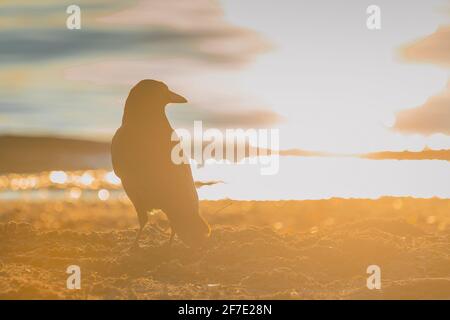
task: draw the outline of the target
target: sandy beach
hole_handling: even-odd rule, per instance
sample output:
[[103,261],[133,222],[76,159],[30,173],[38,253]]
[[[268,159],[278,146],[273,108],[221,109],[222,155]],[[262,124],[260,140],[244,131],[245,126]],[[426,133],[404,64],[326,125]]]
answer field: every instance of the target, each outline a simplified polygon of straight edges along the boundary
[[[435,199],[383,198],[378,200],[353,200],[335,199],[315,201],[202,201],[201,206],[204,217],[212,224],[212,236],[202,249],[190,249],[176,239],[172,247],[166,247],[169,234],[167,222],[161,212],[154,212],[150,217],[150,225],[145,229],[140,248],[130,249],[137,227],[135,214],[130,204],[123,201],[97,202],[70,201],[22,202],[5,202],[0,209],[0,299],[274,299],[450,299],[450,201]],[[66,268],[70,265],[79,265],[81,269],[81,290],[69,290],[66,286]],[[381,290],[369,290],[366,285],[368,275],[365,271],[369,265],[377,265],[381,268],[382,284]]]

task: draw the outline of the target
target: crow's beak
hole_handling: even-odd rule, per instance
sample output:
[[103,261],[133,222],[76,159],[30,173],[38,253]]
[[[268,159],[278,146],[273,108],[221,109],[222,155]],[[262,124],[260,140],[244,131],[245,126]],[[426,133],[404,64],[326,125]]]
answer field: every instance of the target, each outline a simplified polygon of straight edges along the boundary
[[186,103],[188,102],[187,99],[182,96],[175,93],[169,90],[169,103]]

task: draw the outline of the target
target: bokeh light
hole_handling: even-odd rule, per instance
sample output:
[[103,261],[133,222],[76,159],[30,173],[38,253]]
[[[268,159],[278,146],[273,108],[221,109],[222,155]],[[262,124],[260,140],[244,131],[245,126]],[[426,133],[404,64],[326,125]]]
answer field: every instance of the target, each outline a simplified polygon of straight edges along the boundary
[[67,174],[63,171],[51,171],[49,177],[50,181],[57,184],[62,184],[66,183],[68,178]]
[[100,189],[98,192],[98,197],[101,201],[105,201],[109,199],[110,197],[110,192],[108,190],[104,189]]
[[104,175],[104,180],[109,183],[115,185],[120,185],[121,183],[121,181],[119,177],[112,171],[109,172]]
[[85,172],[79,179],[80,183],[85,186],[89,186],[93,183],[95,179],[94,178],[90,172]]

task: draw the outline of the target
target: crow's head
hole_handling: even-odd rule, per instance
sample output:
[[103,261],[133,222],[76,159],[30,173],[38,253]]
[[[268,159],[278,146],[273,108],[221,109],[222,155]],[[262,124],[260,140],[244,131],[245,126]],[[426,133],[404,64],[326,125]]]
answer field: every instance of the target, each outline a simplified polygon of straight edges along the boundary
[[164,107],[170,103],[186,103],[187,101],[184,97],[171,91],[165,83],[154,80],[146,79],[141,81],[132,88],[126,102],[124,114],[124,118],[132,118],[139,119],[139,118],[149,114],[155,115],[156,114],[164,114]]

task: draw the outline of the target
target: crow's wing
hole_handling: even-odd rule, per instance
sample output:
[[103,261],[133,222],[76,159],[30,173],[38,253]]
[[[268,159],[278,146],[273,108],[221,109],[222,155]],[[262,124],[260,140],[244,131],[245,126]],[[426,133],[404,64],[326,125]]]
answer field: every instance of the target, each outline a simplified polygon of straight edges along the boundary
[[121,177],[125,190],[133,202],[138,198],[140,203],[145,202],[148,209],[159,208],[170,211],[179,211],[183,207],[197,206],[198,198],[189,164],[183,164],[177,165],[172,162],[171,155],[172,149],[179,142],[170,140],[170,131],[158,131],[150,133],[144,137],[127,130],[122,127],[116,133],[113,139],[111,148],[113,168],[117,176]]
[[130,146],[127,141],[126,133],[122,127],[117,130],[112,140],[111,147],[111,158],[114,171],[117,176],[122,179],[126,179],[130,174],[130,169],[132,166],[133,161]]

